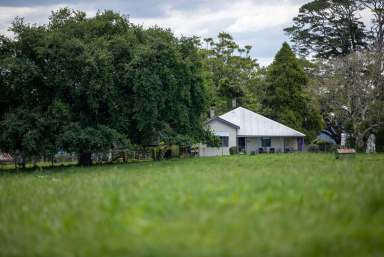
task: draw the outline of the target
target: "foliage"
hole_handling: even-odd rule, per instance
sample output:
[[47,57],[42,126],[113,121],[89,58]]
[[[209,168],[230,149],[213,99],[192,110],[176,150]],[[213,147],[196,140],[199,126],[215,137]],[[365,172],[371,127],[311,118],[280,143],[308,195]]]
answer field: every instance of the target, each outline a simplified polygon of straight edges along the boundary
[[[380,0],[360,0],[356,1],[348,0],[335,1],[327,0],[316,0],[301,6],[299,15],[295,17],[293,26],[286,29],[298,52],[305,55],[323,58],[317,60],[319,67],[312,67],[310,75],[315,90],[311,90],[311,95],[316,96],[321,103],[322,115],[327,121],[327,125],[336,128],[340,134],[343,131],[350,133],[354,146],[362,151],[369,133],[376,133],[384,127],[380,113],[383,108],[384,96],[384,14],[384,2]],[[361,13],[369,14],[372,19],[368,22],[363,23],[361,19]]]
[[305,133],[311,141],[322,127],[322,120],[319,112],[313,103],[312,100],[305,90],[308,85],[309,80],[300,63],[295,56],[287,43],[284,43],[282,47],[276,55],[273,63],[268,68],[265,88],[266,92],[262,102],[263,111],[265,115],[286,125]]
[[206,110],[205,92],[203,85],[202,65],[196,38],[177,38],[169,31],[156,27],[144,29],[129,22],[128,18],[112,11],[98,12],[94,18],[87,18],[84,12],[64,8],[52,13],[49,24],[40,26],[27,24],[20,18],[16,18],[11,29],[15,34],[15,39],[0,38],[0,84],[2,93],[0,99],[0,148],[10,152],[20,152],[24,158],[44,155],[47,150],[52,155],[60,149],[78,153],[89,165],[91,153],[107,150],[119,144],[129,145],[129,141],[143,145],[151,144],[160,140],[163,135],[170,141],[198,141],[203,133],[201,116]]
[[221,143],[221,140],[218,136],[214,135],[212,131],[210,130],[205,130],[204,136],[202,142],[204,144],[206,144],[211,147],[219,147]]
[[173,158],[180,157],[180,146],[178,145],[169,145],[162,143],[161,143],[157,146],[151,147],[150,150],[151,148],[152,159],[158,161],[160,160]]
[[214,107],[219,114],[226,112],[233,108],[232,102],[235,101],[237,106],[242,106],[255,111],[259,110],[259,92],[260,88],[258,87],[260,78],[259,67],[256,60],[250,56],[251,46],[247,45],[243,48],[238,45],[230,34],[221,31],[216,40],[209,38],[204,39],[205,45],[201,50],[204,62],[205,80],[208,96],[209,106]]
[[238,149],[235,145],[234,147],[230,147],[229,149],[230,155],[233,155],[238,154]]
[[377,63],[374,61],[375,59],[371,52],[365,52],[352,54],[344,58],[325,63],[318,68],[318,89],[317,93],[323,106],[328,107],[323,112],[329,114],[336,124],[340,124],[344,131],[348,132],[353,140],[354,146],[360,150],[363,150],[365,141],[369,134],[378,131],[384,124],[383,110],[384,106],[383,102],[379,97],[378,89],[373,82]]
[[316,150],[323,152],[335,152],[339,147],[338,145],[332,144],[326,141],[321,140],[317,138],[318,139],[313,140],[311,145],[308,146],[308,151],[311,152],[316,152]]
[[320,150],[320,149],[319,145],[312,143],[308,145],[307,144],[307,149],[305,149],[309,152],[319,152]]
[[254,256],[309,256],[313,257],[328,256],[351,257],[380,255],[384,250],[383,226],[384,208],[384,190],[383,155],[357,155],[355,159],[337,161],[332,154],[302,154],[244,155],[225,158],[199,158],[120,165],[109,165],[86,168],[75,167],[49,170],[30,174],[1,174],[0,185],[0,238],[0,256],[96,256],[186,256],[237,256],[241,257]]
[[358,50],[367,48],[370,37],[369,33],[366,31],[364,23],[361,20],[359,13],[363,8],[359,1],[351,0],[314,0],[305,4],[300,8],[299,13],[293,20],[294,26],[284,29],[290,37],[291,41],[295,43],[295,50],[299,53],[305,55],[315,54],[317,57],[326,58],[338,56],[344,56]]

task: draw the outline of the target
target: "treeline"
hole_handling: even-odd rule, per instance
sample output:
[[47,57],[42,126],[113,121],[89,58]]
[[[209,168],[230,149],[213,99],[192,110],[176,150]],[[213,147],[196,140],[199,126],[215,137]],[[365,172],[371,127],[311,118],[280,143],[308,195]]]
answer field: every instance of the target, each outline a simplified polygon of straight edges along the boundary
[[[355,147],[360,150],[364,150],[368,138],[371,133],[377,135],[378,150],[384,151],[384,37],[384,0],[315,0],[303,5],[300,9],[299,14],[293,20],[293,25],[285,30],[294,44],[295,51],[304,57],[312,57],[313,63],[306,67],[307,73],[311,79],[312,89],[312,95],[317,98],[320,103],[322,115],[328,126],[335,128],[339,133],[344,132],[349,135],[349,145]],[[363,15],[369,15],[369,21],[364,22]]]

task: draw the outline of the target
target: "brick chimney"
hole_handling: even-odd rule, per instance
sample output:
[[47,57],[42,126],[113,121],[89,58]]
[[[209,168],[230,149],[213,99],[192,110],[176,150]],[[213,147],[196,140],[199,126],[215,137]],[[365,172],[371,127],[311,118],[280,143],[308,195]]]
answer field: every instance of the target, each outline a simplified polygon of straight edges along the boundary
[[211,119],[215,117],[215,111],[213,107],[211,107],[209,111],[209,118]]

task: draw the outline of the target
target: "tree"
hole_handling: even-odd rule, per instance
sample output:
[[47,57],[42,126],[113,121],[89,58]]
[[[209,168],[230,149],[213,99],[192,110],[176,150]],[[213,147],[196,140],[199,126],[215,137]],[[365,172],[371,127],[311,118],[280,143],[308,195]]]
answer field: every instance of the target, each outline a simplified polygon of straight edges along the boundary
[[216,41],[210,37],[204,40],[206,45],[205,49],[200,49],[204,59],[205,83],[209,97],[209,106],[214,107],[220,114],[233,108],[232,101],[236,101],[236,105],[242,105],[256,111],[259,109],[258,93],[260,76],[259,69],[256,59],[253,59],[250,55],[251,46],[247,45],[243,48],[238,45],[230,34],[221,31],[218,36]]
[[128,17],[109,11],[98,12],[95,17],[87,18],[84,12],[64,8],[52,13],[49,24],[40,26],[27,24],[20,18],[15,19],[11,29],[15,34],[14,40],[0,37],[0,73],[1,91],[5,93],[0,98],[1,111],[0,116],[0,149],[14,153],[20,153],[23,160],[47,155],[51,156],[60,150],[77,153],[81,164],[90,166],[92,153],[104,152],[112,148],[129,146],[129,142],[145,145],[161,140],[173,140],[173,138],[188,138],[192,141],[198,141],[203,134],[202,115],[206,110],[205,93],[203,84],[202,65],[196,39],[192,38],[176,38],[171,31],[156,27],[144,29],[129,22]]
[[384,124],[384,117],[382,111],[384,108],[384,102],[377,97],[376,85],[373,83],[375,75],[376,65],[375,59],[372,52],[357,52],[343,58],[339,58],[330,62],[322,63],[319,68],[318,75],[318,94],[323,106],[328,107],[323,112],[333,116],[336,121],[343,129],[351,135],[355,147],[360,150],[364,149],[365,142],[370,133],[378,132]]
[[293,20],[294,25],[285,29],[294,45],[295,50],[300,54],[307,56],[313,53],[316,57],[325,58],[340,56],[345,56],[355,51],[367,48],[370,35],[366,30],[364,23],[360,21],[359,12],[364,8],[359,1],[351,0],[315,0],[305,4],[300,8],[299,13]]
[[308,85],[309,80],[298,60],[287,43],[284,43],[276,55],[272,64],[268,67],[265,88],[266,92],[262,102],[263,111],[266,116],[306,133],[309,139],[313,139],[316,134],[322,125],[322,120],[319,112],[308,95],[305,90]]
[[372,66],[376,69],[373,72],[373,84],[375,84],[376,92],[380,100],[384,101],[384,78],[383,74],[384,70],[384,0],[360,0],[359,2],[366,8],[370,11],[373,16],[372,21],[371,32],[373,36],[373,41],[370,46],[369,50],[374,53],[372,56],[374,59],[375,64]]
[[[379,117],[374,108],[380,109],[384,100],[384,82],[383,78],[384,66],[383,62],[384,46],[384,0],[378,0],[316,0],[302,6],[298,16],[294,18],[293,26],[285,30],[295,44],[296,51],[304,55],[317,57],[318,68],[311,70],[319,73],[313,77],[314,88],[321,104],[322,114],[329,124],[337,127],[339,131],[346,130],[353,136],[354,145],[362,150],[367,133],[375,132],[384,129]],[[364,24],[360,15],[362,11],[369,11],[372,16],[371,22]]]

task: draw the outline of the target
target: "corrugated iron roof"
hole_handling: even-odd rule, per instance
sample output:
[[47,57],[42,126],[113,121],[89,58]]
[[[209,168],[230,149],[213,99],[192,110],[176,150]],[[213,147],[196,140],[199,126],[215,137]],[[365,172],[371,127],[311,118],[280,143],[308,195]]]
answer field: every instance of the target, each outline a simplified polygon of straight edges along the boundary
[[242,107],[239,107],[235,109],[224,114],[218,117],[224,120],[233,124],[239,126],[238,132],[238,136],[265,136],[296,137],[303,137],[306,135],[302,133],[286,126],[247,109]]

